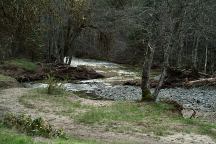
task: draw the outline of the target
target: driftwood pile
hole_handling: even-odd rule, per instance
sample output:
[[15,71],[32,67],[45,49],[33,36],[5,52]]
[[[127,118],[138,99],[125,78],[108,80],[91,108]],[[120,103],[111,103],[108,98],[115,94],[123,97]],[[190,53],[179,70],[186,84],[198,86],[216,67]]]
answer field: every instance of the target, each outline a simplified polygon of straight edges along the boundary
[[67,65],[59,64],[43,64],[39,63],[36,71],[29,71],[13,66],[5,66],[1,68],[0,69],[0,73],[13,77],[18,81],[20,82],[24,82],[37,81],[46,79],[49,74],[59,80],[65,80],[69,81],[80,80],[87,80],[92,79],[103,78],[104,76],[98,73],[92,69],[84,66],[72,67],[71,67]]
[[46,69],[46,73],[50,73],[56,78],[60,80],[86,80],[93,79],[104,78],[104,76],[103,75],[98,73],[94,70],[91,68],[84,66],[72,67],[67,65],[57,64],[52,64],[50,68],[51,69]]
[[[210,86],[215,86],[216,84],[216,76],[213,76],[203,73],[190,69],[181,69],[173,67],[169,67],[167,71],[167,75],[165,79],[164,83],[162,86],[162,88],[168,88],[181,87],[185,87],[189,88],[191,87]],[[141,80],[131,80],[123,83],[125,84],[123,85],[127,85],[140,86],[141,84]],[[154,79],[150,79],[149,84],[151,88],[156,88],[158,84],[159,81]]]
[[203,73],[197,71],[192,69],[183,69],[183,70],[176,68],[172,68],[170,67],[167,72],[167,76],[165,81],[165,85],[173,87],[179,86],[188,87],[193,87],[206,86],[211,86],[216,85],[216,77]]

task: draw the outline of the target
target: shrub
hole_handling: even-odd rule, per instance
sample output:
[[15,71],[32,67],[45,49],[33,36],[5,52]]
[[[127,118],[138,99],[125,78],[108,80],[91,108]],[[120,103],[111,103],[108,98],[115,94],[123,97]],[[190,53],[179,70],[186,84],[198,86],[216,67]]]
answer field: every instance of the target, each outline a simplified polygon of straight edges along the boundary
[[47,121],[40,117],[35,119],[34,119],[30,117],[32,116],[23,114],[21,115],[16,115],[11,113],[7,113],[9,114],[6,114],[3,120],[3,123],[6,127],[11,128],[15,128],[20,131],[23,132],[27,133],[28,135],[35,136],[52,137],[61,137],[65,138],[65,134],[63,130],[61,129],[54,129]]
[[61,83],[60,85],[56,82],[58,81],[54,78],[56,77],[54,77],[49,74],[47,77],[46,81],[47,85],[48,83],[47,94],[61,94],[63,90],[62,85]]

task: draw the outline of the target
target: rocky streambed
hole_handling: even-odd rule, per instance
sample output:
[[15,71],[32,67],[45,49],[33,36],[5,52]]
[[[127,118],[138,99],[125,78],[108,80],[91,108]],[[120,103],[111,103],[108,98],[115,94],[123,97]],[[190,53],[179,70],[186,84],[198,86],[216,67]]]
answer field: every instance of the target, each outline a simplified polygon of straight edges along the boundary
[[[160,93],[159,94],[157,101],[164,100],[162,99],[174,100],[183,105],[185,107],[183,108],[193,109],[198,111],[211,112],[216,112],[216,89],[212,88],[193,88],[189,89],[179,88],[174,88],[170,89],[162,89]],[[127,86],[115,85],[117,86],[107,87],[101,87],[93,91],[96,95],[100,96],[106,99],[117,100],[122,101],[126,100],[127,101],[137,101],[141,100],[141,95],[142,93],[140,88],[139,87],[131,86]]]
[[184,107],[188,108],[192,108],[196,110],[199,110],[207,112],[213,111],[211,112],[216,112],[216,88],[208,87],[204,87],[206,88],[196,88],[186,89],[182,88],[168,89],[162,89],[159,95],[159,99],[171,99],[176,100],[181,103],[182,103]]
[[[82,65],[93,68],[97,72],[107,76],[105,78],[79,81],[75,83],[67,83],[62,85],[62,87],[69,91],[78,92],[84,92],[88,94],[93,94],[101,98],[106,99],[120,101],[137,101],[141,99],[141,91],[140,87],[134,86],[127,86],[119,84],[123,81],[127,81],[130,80],[139,79],[139,72],[130,69],[124,66],[109,62],[100,61],[84,59],[80,59],[74,58],[71,65],[74,67]],[[162,99],[167,99],[174,100],[180,103],[186,108],[193,109],[198,111],[209,112],[216,112],[216,88],[212,87],[206,87],[204,88],[192,88],[188,89],[182,88],[178,88],[162,89],[158,97],[158,102]],[[36,88],[41,87],[47,87],[47,84],[29,84],[28,82],[27,86]]]

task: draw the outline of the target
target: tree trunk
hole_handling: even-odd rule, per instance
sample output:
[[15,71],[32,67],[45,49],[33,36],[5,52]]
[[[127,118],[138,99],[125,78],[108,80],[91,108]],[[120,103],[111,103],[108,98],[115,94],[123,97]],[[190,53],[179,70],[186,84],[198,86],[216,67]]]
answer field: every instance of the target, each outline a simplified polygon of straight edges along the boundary
[[152,46],[149,42],[148,47],[148,49],[145,56],[145,60],[143,65],[142,80],[141,88],[142,90],[142,101],[150,101],[154,100],[152,95],[151,94],[149,84],[150,73],[153,59],[155,47],[153,44]]
[[199,42],[200,36],[198,36],[196,41],[196,45],[194,51],[194,56],[193,63],[193,67],[194,69],[198,69],[198,52]]
[[180,49],[178,55],[177,66],[180,67],[182,66],[182,56],[183,58],[182,54],[183,56],[182,52],[183,54],[184,42],[183,37],[181,33],[180,40]]
[[157,88],[155,90],[153,95],[154,95],[155,100],[157,99],[158,95],[163,84],[166,76],[167,76],[167,68],[169,67],[169,63],[170,51],[171,47],[170,45],[172,36],[170,36],[169,39],[167,46],[164,52],[164,63],[163,68],[159,82]]
[[206,43],[206,48],[205,61],[204,69],[204,73],[207,73],[207,69],[208,57],[208,43]]
[[211,86],[216,85],[216,78],[203,78],[205,79],[201,79],[193,81],[192,81],[187,82],[183,85],[189,88],[192,87],[207,86]]

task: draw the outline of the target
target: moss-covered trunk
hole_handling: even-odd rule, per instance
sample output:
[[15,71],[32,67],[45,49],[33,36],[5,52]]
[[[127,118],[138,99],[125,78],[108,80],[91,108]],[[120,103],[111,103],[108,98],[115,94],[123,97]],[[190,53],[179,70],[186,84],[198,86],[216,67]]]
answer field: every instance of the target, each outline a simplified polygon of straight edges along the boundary
[[143,66],[142,79],[142,83],[141,87],[142,91],[142,101],[150,101],[154,100],[154,98],[151,93],[149,85],[150,74],[153,58],[155,47],[156,46],[154,46],[149,43],[148,46],[148,50],[146,51],[145,58]]

